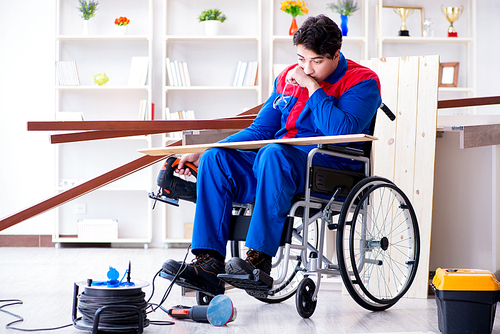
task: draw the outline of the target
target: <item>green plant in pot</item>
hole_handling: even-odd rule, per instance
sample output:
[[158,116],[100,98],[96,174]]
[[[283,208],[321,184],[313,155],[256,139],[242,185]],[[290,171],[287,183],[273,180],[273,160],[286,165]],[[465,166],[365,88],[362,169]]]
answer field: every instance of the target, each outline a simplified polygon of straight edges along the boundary
[[220,9],[216,8],[217,9],[209,9],[202,11],[198,18],[199,22],[203,22],[205,26],[205,31],[207,36],[213,36],[218,34],[220,28],[220,24],[226,20],[226,16]]

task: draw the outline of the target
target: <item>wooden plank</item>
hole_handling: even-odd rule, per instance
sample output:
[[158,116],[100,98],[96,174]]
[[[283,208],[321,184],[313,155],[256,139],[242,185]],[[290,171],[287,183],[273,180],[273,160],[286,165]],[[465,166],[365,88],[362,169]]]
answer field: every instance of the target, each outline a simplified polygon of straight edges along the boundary
[[456,99],[444,100],[438,101],[438,109],[454,108],[467,107],[479,106],[490,105],[500,104],[500,96],[493,96],[489,97],[476,97]]
[[393,180],[408,196],[411,201],[412,201],[415,160],[415,139],[416,133],[417,111],[418,77],[419,62],[418,57],[402,57],[400,60],[398,94],[399,94],[398,105],[398,118],[396,133],[395,170],[394,178]]
[[391,121],[384,113],[378,112],[374,134],[379,140],[373,143],[372,155],[373,159],[372,163],[373,167],[372,174],[387,178],[393,181],[394,177],[396,127],[398,120],[398,93],[399,71],[399,58],[393,57],[389,58],[373,59],[372,69],[378,74],[381,85],[382,100],[392,111],[396,116],[396,121]]
[[[117,180],[151,165],[165,158],[164,156],[160,157],[144,156],[99,176],[41,202],[4,218],[0,219],[0,231],[1,231],[18,223],[25,220],[47,211],[102,187]],[[174,144],[180,145],[180,140]]]
[[434,175],[437,117],[438,76],[439,70],[439,56],[425,56],[419,58],[419,65],[417,109],[414,168],[412,203],[418,220],[420,232],[420,261],[416,277],[414,283],[408,293],[408,297],[423,298],[427,298],[428,294],[428,278],[430,258],[430,252],[434,182]]
[[460,148],[470,148],[493,145],[500,145],[500,124],[485,124],[487,125],[464,126],[461,132],[460,143]]
[[139,149],[138,151],[145,154],[153,156],[163,156],[173,154],[198,153],[203,152],[208,149],[217,147],[222,148],[238,149],[245,150],[258,149],[269,144],[284,144],[296,146],[306,145],[327,144],[354,142],[360,142],[376,140],[375,137],[363,134],[355,134],[351,135],[324,136],[301,138],[279,139],[264,140],[240,142],[224,143],[215,143],[194,145],[190,145],[174,147],[151,148]]
[[35,122],[28,122],[28,131],[146,131],[155,131],[172,132],[186,130],[223,129],[234,129],[243,128],[249,126],[253,120],[252,115],[239,118],[218,119],[212,120],[207,119],[199,120],[171,120],[149,121],[57,121]]
[[155,131],[151,130],[149,131],[88,131],[72,133],[59,134],[51,135],[51,144],[57,144],[75,142],[87,141],[118,138],[145,135],[157,134],[166,132],[162,130],[157,130]]

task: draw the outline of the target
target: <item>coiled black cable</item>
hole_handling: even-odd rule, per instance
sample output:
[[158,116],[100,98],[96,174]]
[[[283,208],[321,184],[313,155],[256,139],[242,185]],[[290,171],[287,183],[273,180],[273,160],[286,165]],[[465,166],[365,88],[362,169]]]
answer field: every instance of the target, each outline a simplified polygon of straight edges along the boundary
[[116,291],[111,290],[111,294],[108,293],[101,296],[91,296],[82,292],[79,297],[78,309],[82,315],[82,322],[87,325],[92,326],[94,323],[96,312],[101,308],[108,306],[125,305],[137,308],[114,310],[111,308],[100,314],[99,323],[99,327],[112,328],[120,328],[137,327],[139,320],[139,315],[137,311],[138,309],[142,315],[143,327],[149,326],[149,321],[146,316],[146,309],[148,305],[145,299],[145,293],[138,289],[138,293],[123,295],[121,296],[112,294]]

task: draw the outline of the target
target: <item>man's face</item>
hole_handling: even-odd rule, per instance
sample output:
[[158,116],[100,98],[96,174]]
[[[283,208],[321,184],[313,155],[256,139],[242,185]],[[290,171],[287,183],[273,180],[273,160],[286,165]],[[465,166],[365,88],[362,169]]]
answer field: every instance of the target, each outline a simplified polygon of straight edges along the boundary
[[340,50],[337,51],[334,56],[333,59],[329,59],[305,48],[301,43],[297,47],[298,64],[304,71],[308,75],[313,78],[316,82],[320,83],[330,76],[334,72],[337,67],[340,55]]

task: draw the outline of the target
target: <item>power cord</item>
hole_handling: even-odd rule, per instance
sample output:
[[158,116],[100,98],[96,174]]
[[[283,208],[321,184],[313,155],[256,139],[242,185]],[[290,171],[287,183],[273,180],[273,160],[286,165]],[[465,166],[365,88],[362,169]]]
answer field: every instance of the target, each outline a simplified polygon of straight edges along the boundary
[[[82,315],[82,319],[88,323],[93,323],[95,311],[101,306],[106,306],[103,304],[116,305],[120,305],[124,303],[131,304],[139,308],[144,315],[152,313],[159,309],[166,313],[169,311],[161,306],[167,299],[178,277],[183,273],[187,266],[186,261],[191,245],[188,245],[185,256],[181,266],[166,290],[159,304],[150,303],[155,291],[155,281],[161,271],[161,269],[156,273],[152,280],[152,291],[150,296],[146,302],[144,299],[146,293],[142,292],[133,298],[111,298],[107,297],[103,298],[93,297],[89,297],[83,294],[79,296],[80,303],[78,308]],[[73,326],[72,324],[55,327],[35,329],[24,329],[11,326],[25,320],[19,315],[4,309],[5,307],[24,304],[21,299],[0,299],[0,303],[6,303],[0,306],[0,311],[16,318],[17,319],[7,324],[4,328],[24,332],[47,331],[53,331]],[[124,315],[124,312],[112,312],[108,315],[102,314],[98,323],[103,325],[112,327],[116,325],[130,324],[136,324],[138,320],[137,316],[128,314]],[[171,325],[175,322],[169,321],[150,320],[143,316],[145,327],[147,324],[156,325]]]
[[10,315],[18,319],[11,322],[6,325],[6,329],[10,329],[20,331],[26,332],[45,331],[50,331],[57,330],[65,328],[72,326],[72,324],[65,325],[57,327],[46,328],[40,329],[24,329],[13,327],[11,326],[14,324],[24,321],[24,319],[20,316],[16,314],[3,309],[5,307],[23,304],[23,301],[18,299],[7,299],[3,300],[0,300],[0,303],[8,303],[0,306],[0,311]]

